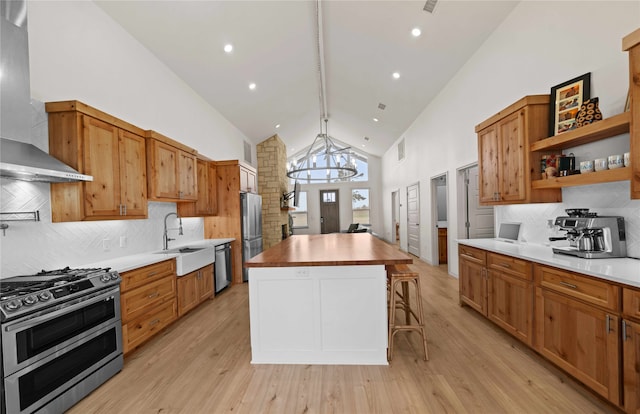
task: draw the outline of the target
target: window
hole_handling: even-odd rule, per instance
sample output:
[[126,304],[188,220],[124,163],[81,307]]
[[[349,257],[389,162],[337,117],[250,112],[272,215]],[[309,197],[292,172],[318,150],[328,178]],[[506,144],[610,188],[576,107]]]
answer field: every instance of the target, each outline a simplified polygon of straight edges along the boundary
[[307,228],[308,226],[307,198],[307,191],[299,191],[298,207],[294,211],[290,212],[291,222],[291,228]]
[[352,223],[357,223],[366,225],[370,224],[370,214],[369,193],[369,189],[352,189]]

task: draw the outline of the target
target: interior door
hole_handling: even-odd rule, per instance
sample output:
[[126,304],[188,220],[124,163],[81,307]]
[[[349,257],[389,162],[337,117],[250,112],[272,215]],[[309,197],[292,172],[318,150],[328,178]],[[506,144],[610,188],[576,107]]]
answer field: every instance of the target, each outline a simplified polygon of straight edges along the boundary
[[339,195],[338,190],[320,190],[320,208],[321,234],[335,233],[340,231],[339,214]]
[[416,256],[420,257],[420,213],[419,190],[419,182],[408,187],[407,188],[407,222],[408,252]]
[[479,202],[479,182],[478,165],[467,169],[467,238],[494,238],[494,206],[482,206]]

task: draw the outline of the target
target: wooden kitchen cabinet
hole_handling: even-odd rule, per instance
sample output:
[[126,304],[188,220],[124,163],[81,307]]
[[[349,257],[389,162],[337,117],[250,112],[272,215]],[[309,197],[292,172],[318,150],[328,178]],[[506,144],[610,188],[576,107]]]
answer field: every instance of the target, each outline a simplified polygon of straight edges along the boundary
[[459,245],[459,265],[460,303],[468,305],[487,317],[503,329],[528,345],[532,345],[533,331],[533,292],[531,264],[526,261],[462,245]]
[[193,202],[182,202],[177,204],[177,212],[180,217],[195,217],[214,216],[217,214],[218,206],[217,181],[216,176],[216,165],[214,161],[209,160],[198,154],[197,158],[197,201]]
[[536,350],[552,362],[559,366],[602,396],[617,405],[621,405],[620,394],[619,348],[620,344],[619,287],[571,272],[536,264],[534,270],[536,281],[535,315],[536,321]]
[[90,182],[52,183],[51,188],[52,222],[59,222],[93,220],[132,219],[147,218],[147,197],[146,164],[144,131],[134,126],[77,101],[47,102],[46,109],[49,114],[49,145],[51,154],[84,174],[92,175],[94,179]]
[[460,304],[466,304],[487,317],[487,301],[486,260],[486,252],[482,250],[467,246],[459,245],[459,286]]
[[213,297],[213,263],[186,275],[178,277],[177,284],[177,289],[178,315],[181,316],[189,311],[205,300]]
[[533,338],[533,286],[532,281],[533,277],[531,263],[526,261],[507,256],[487,252],[487,260],[488,318],[505,330],[527,344],[531,346]]
[[480,170],[479,195],[480,203],[484,205],[492,205],[543,202],[561,202],[561,193],[559,189],[531,189],[532,171],[536,171],[540,177],[540,163],[542,155],[529,150],[531,143],[546,137],[548,123],[549,95],[533,95],[525,97],[475,127],[478,136],[478,153]]
[[148,193],[149,199],[156,201],[169,201],[173,202],[196,201],[198,196],[197,191],[197,166],[196,155],[197,151],[154,131],[148,130],[144,134],[147,140],[146,153],[147,157]]
[[447,228],[438,228],[438,248],[439,264],[446,264],[448,261],[448,257],[447,234]]
[[123,339],[123,351],[125,355],[148,340],[175,320],[178,316],[176,302],[176,271],[175,258],[121,273],[122,280],[121,285],[121,312]]
[[631,164],[629,168],[631,169],[630,177],[631,181],[631,199],[640,199],[640,29],[638,29],[623,38],[622,45],[623,50],[627,51],[629,55],[629,91],[631,104],[630,113],[632,117],[630,124],[630,158]]
[[624,408],[627,413],[640,413],[640,289],[622,288],[623,294],[622,304],[623,308],[622,316],[623,316],[621,333],[622,343],[622,359]]

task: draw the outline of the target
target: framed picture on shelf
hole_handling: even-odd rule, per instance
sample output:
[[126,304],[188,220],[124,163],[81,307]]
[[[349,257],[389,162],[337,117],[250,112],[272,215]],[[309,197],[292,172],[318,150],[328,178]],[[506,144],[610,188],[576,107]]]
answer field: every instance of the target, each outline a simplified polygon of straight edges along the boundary
[[576,128],[576,123],[575,119],[582,103],[586,100],[590,98],[590,72],[555,86],[551,87],[551,92],[549,122],[549,136],[553,136]]

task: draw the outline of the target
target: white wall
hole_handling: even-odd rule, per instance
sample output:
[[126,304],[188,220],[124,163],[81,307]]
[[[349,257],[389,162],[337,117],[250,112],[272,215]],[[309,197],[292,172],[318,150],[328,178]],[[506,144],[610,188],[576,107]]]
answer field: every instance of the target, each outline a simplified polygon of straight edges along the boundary
[[[28,2],[28,17],[31,87],[34,126],[30,142],[48,151],[47,124],[42,102],[76,99],[145,129],[152,129],[184,143],[213,159],[242,159],[244,135],[219,114],[92,2],[86,1],[63,1],[39,2]],[[149,220],[130,220],[66,223],[51,223],[49,184],[23,182],[1,179],[0,212],[40,210],[42,222],[11,222],[5,236],[0,236],[0,278],[65,266],[78,266],[119,256],[162,249],[163,216],[176,210],[176,203],[149,203]],[[184,219],[184,236],[177,236],[176,245],[204,238],[203,220],[199,218]],[[119,247],[120,236],[127,237],[126,247]],[[171,228],[178,226],[174,218],[168,220]],[[103,248],[103,240],[108,240],[108,251]]]
[[[600,105],[605,117],[620,113],[623,109],[628,87],[628,55],[621,50],[621,39],[640,26],[640,2],[593,1],[589,2],[559,1],[550,2],[522,1],[402,136],[405,140],[406,158],[398,163],[395,144],[383,157],[383,210],[384,236],[388,239],[391,233],[391,191],[400,188],[401,206],[401,235],[406,234],[406,186],[417,181],[425,183],[432,177],[447,171],[454,178],[456,169],[477,161],[477,144],[474,126],[527,94],[549,94],[550,87],[587,72],[591,72],[591,96],[600,96]],[[449,273],[457,275],[458,269],[456,237],[462,237],[463,233],[457,217],[451,210],[457,206],[457,180],[450,180],[449,185]],[[437,257],[433,257],[431,230],[435,228],[431,222],[430,193],[423,190],[421,194],[421,258],[431,263],[437,263]],[[632,225],[640,219],[640,200],[629,201],[629,191],[617,183],[599,185],[591,194],[596,194],[603,188],[614,188],[606,191],[626,200],[624,210],[611,209],[607,213],[624,215]],[[528,209],[527,226],[545,225],[549,212],[534,206]],[[563,206],[576,206],[573,200],[577,190],[563,191]],[[613,140],[618,151],[625,138]],[[581,154],[586,157],[588,153],[600,151],[585,149]],[[406,238],[402,238],[400,247],[406,250]],[[508,217],[517,218],[521,213],[517,210]]]

